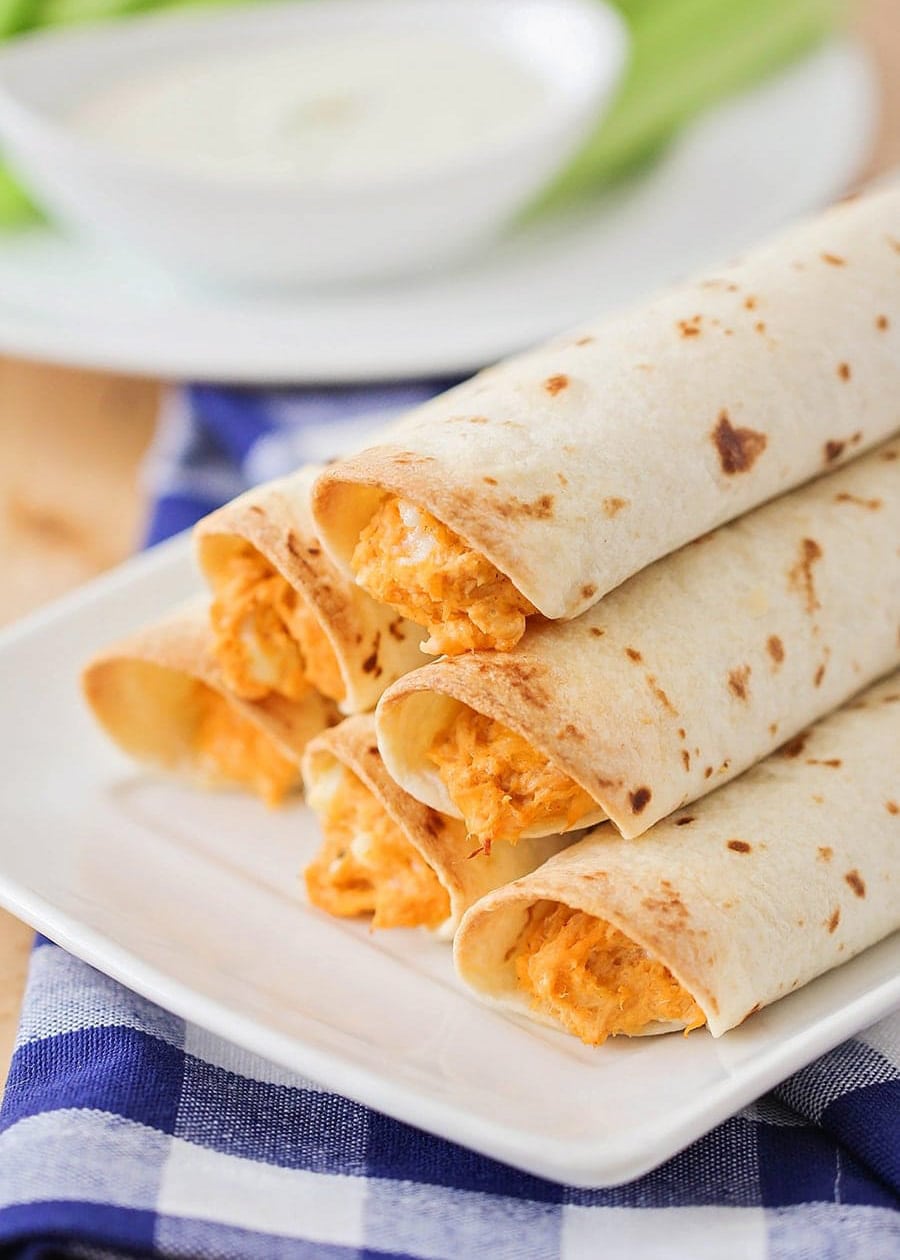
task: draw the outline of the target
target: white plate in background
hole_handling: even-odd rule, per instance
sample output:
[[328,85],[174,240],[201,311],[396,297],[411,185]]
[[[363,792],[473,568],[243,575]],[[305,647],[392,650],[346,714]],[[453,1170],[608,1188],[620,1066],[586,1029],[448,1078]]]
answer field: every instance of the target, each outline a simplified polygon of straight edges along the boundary
[[760,1013],[717,1041],[706,1032],[610,1042],[592,1050],[566,1035],[483,1008],[454,978],[449,947],[417,931],[368,932],[366,925],[335,920],[307,906],[297,874],[320,842],[313,816],[301,803],[270,813],[254,799],[230,793],[209,794],[142,773],[116,752],[93,724],[81,700],[77,681],[80,665],[100,645],[160,613],[196,589],[189,544],[184,537],[140,557],[0,635],[0,903],[88,962],[190,1021],[374,1108],[536,1174],[580,1185],[606,1185],[628,1180],[652,1168],[791,1073],[900,1004],[900,933]]
[[872,139],[877,110],[873,71],[864,53],[851,43],[837,42],[707,115],[687,130],[650,170],[585,207],[520,229],[483,256],[453,270],[419,279],[353,288],[254,297],[190,291],[130,256],[101,252],[45,228],[0,235],[0,352],[72,364],[167,377],[246,383],[350,382],[466,372],[588,317],[613,309],[707,263],[722,261],[789,220],[838,196],[857,174]]

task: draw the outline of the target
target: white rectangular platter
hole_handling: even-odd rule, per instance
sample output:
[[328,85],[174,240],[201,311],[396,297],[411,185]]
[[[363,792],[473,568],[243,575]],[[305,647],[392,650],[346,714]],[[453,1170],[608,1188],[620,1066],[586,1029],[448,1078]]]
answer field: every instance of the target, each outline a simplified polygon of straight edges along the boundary
[[0,903],[77,955],[179,1015],[374,1108],[536,1174],[582,1186],[617,1184],[649,1170],[788,1075],[900,1004],[900,933],[716,1040],[706,1033],[620,1041],[591,1050],[569,1037],[486,1010],[457,983],[448,946],[412,930],[371,934],[364,925],[330,919],[307,905],[298,874],[319,843],[315,820],[301,803],[273,813],[235,793],[208,794],[140,772],[107,743],[84,708],[79,691],[79,667],[94,650],[197,590],[188,543],[183,537],[129,563],[0,636]]

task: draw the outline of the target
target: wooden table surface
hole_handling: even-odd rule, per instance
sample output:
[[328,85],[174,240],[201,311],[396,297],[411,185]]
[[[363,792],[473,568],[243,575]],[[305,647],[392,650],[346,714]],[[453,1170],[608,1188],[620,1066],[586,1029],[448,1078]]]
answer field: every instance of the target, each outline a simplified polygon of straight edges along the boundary
[[[70,370],[0,358],[0,552],[3,580],[0,584],[0,623],[10,621],[124,559],[139,539],[145,504],[138,477],[139,462],[151,439],[161,387],[155,382]],[[867,172],[870,176],[900,165],[900,0],[859,0],[856,23],[879,68],[882,92],[880,130]],[[0,1086],[5,1078],[15,1033],[32,934],[31,929],[0,910]]]

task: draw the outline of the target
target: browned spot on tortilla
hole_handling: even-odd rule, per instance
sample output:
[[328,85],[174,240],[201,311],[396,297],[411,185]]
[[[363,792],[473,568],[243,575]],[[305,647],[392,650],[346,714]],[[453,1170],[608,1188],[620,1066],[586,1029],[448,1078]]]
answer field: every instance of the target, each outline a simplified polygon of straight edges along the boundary
[[840,921],[840,907],[834,909],[834,911],[830,917],[827,924],[829,934],[833,934],[837,928]]
[[424,824],[426,831],[434,838],[446,829],[446,819],[437,811],[427,806]]
[[534,519],[547,519],[553,517],[554,498],[553,494],[544,494],[531,501],[524,501],[513,496],[497,504],[497,510],[501,516],[508,518],[519,516]]
[[758,458],[766,448],[768,440],[766,434],[744,427],[735,428],[731,423],[727,411],[722,409],[717,424],[711,435],[717,450],[722,470],[726,475],[732,475],[750,470]]
[[755,323],[754,329],[758,334],[763,335],[766,333],[767,326],[766,326],[765,322],[760,320]]
[[821,607],[816,594],[813,573],[813,565],[824,555],[821,546],[813,539],[805,538],[801,541],[800,557],[788,574],[789,587],[803,594],[807,612],[811,614]]
[[748,686],[751,673],[751,668],[748,664],[729,671],[728,678],[728,682],[729,690],[738,698],[743,701],[747,701],[749,688]]
[[604,513],[607,517],[613,517],[620,511],[628,506],[628,500],[618,497],[605,497],[602,504]]
[[670,700],[664,689],[659,685],[655,676],[651,674],[646,674],[646,682],[662,705],[671,713],[677,716],[678,712]]
[[712,776],[713,772],[713,766],[707,766],[704,771],[704,777],[708,779],[708,778]]
[[626,647],[625,650],[626,654],[632,661],[641,662],[643,658],[641,654],[638,650],[631,647]]
[[393,463],[399,466],[404,466],[417,463],[423,463],[434,462],[434,457],[408,452],[401,451],[390,454],[390,458]]
[[581,589],[581,596],[585,599],[591,599],[597,594],[597,587],[593,584],[585,584]]
[[824,804],[824,797],[820,794],[812,794],[811,798],[815,804]]
[[590,627],[590,633],[592,637],[602,637],[605,633],[605,629],[598,627]]
[[841,503],[852,503],[856,505],[867,509],[873,511],[879,510],[883,505],[883,501],[879,498],[866,499],[856,495],[846,492],[840,492],[835,497],[835,501]]
[[839,459],[845,448],[846,444],[843,440],[831,439],[824,444],[824,454],[826,463],[832,463]]
[[680,739],[686,739],[686,733],[685,729],[680,727],[678,730],[678,735]]
[[837,373],[840,379],[844,381],[850,381],[852,373],[850,365],[846,362],[841,362],[838,366]]
[[701,332],[701,327],[702,317],[699,313],[687,319],[680,319],[677,324],[681,337],[688,338],[699,336]]
[[744,299],[744,307],[748,310],[754,310],[757,305],[757,299],[755,295],[750,295]]
[[652,793],[650,788],[645,786],[641,786],[629,793],[629,800],[631,805],[632,813],[636,814],[640,814],[644,809],[652,797]]
[[649,895],[643,898],[641,904],[649,910],[658,912],[666,916],[673,915],[682,920],[689,918],[689,912],[679,894],[668,880],[660,880],[660,893],[658,897]]
[[823,681],[826,670],[826,663],[823,662],[817,667],[813,677],[814,686],[818,688]]
[[771,658],[776,664],[780,664],[784,659],[785,654],[783,644],[780,638],[776,635],[772,635],[767,639],[766,648]]
[[897,815],[900,814],[900,804],[893,800],[889,800],[885,802],[885,807],[888,812],[893,815]]
[[806,764],[811,765],[819,765],[831,768],[839,768],[842,764],[842,760],[838,758],[822,759],[808,758]]
[[684,767],[686,771],[690,771],[690,754],[688,750],[682,748],[681,755]]
[[844,879],[858,898],[864,899],[866,894],[866,889],[864,881],[857,870],[853,869],[845,874]]
[[770,735],[774,736],[777,732],[778,728],[778,722],[773,722],[769,724],[769,731]]
[[833,849],[829,846],[818,846],[818,855],[821,860],[827,862],[831,860],[833,856]]
[[286,539],[286,544],[288,552],[298,560],[300,557],[300,544],[296,534],[293,530],[289,530]]
[[561,739],[568,738],[576,740],[580,742],[584,742],[586,738],[585,734],[578,729],[574,724],[568,723],[561,731],[557,732],[556,738]]
[[675,826],[683,826],[691,824],[695,820],[695,816],[682,816],[675,821]]
[[882,697],[881,702],[882,704],[897,703],[900,699],[900,693],[891,693]]
[[579,337],[573,344],[576,346],[582,346],[594,343],[595,338],[590,335]]
[[900,253],[900,240],[887,235],[886,239],[889,246],[895,253]]
[[497,479],[491,476],[486,475],[482,479],[484,483],[493,486],[499,485]]
[[823,261],[832,266],[841,267],[846,265],[846,259],[840,256],[827,252],[822,252],[820,255]]
[[804,750],[810,735],[810,731],[802,731],[782,745],[779,751],[782,756],[790,758],[798,757]]
[[389,623],[388,628],[388,632],[392,638],[398,641],[405,641],[406,635],[402,627],[403,621],[402,617],[398,617]]
[[743,854],[751,853],[753,847],[748,843],[740,839],[732,839],[727,842],[727,848],[732,851]]
[[889,327],[890,322],[887,316],[881,313],[876,319],[876,328],[880,331],[886,331]]
[[465,417],[465,419],[468,423],[478,425],[484,425],[489,423],[489,420],[486,416],[480,415]]
[[381,636],[381,631],[376,631],[373,642],[373,652],[362,662],[362,669],[364,673],[372,673],[376,679],[380,677],[383,671],[378,659]]
[[561,486],[566,487],[569,485],[568,480],[564,474],[560,472],[556,474],[559,482]]
[[551,396],[555,396],[568,387],[569,383],[569,379],[567,375],[563,374],[557,374],[548,378],[544,383],[544,388]]

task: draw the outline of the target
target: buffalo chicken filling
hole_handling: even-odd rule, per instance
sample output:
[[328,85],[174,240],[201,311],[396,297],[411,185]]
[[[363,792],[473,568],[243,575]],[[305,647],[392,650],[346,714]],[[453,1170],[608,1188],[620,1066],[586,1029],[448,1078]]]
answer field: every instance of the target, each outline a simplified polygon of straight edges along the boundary
[[252,546],[247,544],[231,557],[226,578],[218,586],[211,613],[216,655],[226,683],[241,699],[262,700],[273,693],[298,701],[311,687],[337,701],[344,699],[345,689],[335,654],[314,613],[280,573]]
[[194,753],[200,766],[208,772],[211,778],[247,787],[256,792],[270,807],[279,804],[283,797],[299,783],[298,767],[282,754],[272,739],[252,722],[240,714],[219,695],[205,686],[198,693],[199,713],[193,736]]
[[449,726],[437,735],[428,752],[452,800],[461,813],[469,833],[488,854],[494,841],[516,842],[530,828],[545,828],[547,833],[572,827],[582,818],[598,812],[597,802],[569,777],[555,767],[519,735],[491,717],[467,708],[461,711]]
[[686,1032],[705,1024],[705,1016],[689,993],[679,984],[664,965],[648,956],[646,951],[606,921],[554,902],[541,903],[519,938],[515,964],[518,986],[531,1000],[532,1008],[548,1015],[588,1045],[600,1045],[611,1035],[639,1035],[657,1022],[683,1024]]
[[537,610],[485,557],[472,550],[461,538],[425,510],[395,496],[386,499],[362,531],[350,562],[359,584],[376,599],[397,609],[401,614],[430,630],[430,637],[422,647],[426,652],[456,654],[471,650],[511,650],[523,635],[527,618]]
[[312,789],[309,802],[319,815],[325,842],[304,874],[310,902],[330,914],[347,918],[372,913],[372,928],[417,927],[437,928],[450,914],[449,896],[434,872],[362,781],[344,766]]

